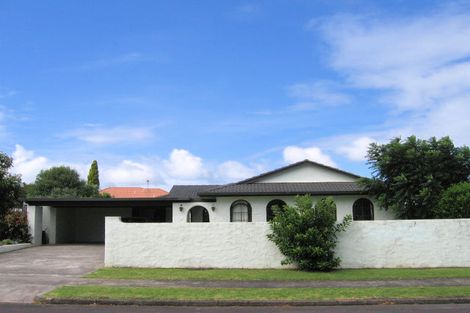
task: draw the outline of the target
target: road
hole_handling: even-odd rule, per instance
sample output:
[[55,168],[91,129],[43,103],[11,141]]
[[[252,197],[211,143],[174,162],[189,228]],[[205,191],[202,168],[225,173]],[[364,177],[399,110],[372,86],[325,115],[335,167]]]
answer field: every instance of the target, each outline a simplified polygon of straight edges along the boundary
[[461,313],[466,313],[470,312],[470,304],[453,304],[413,305],[379,305],[357,306],[299,307],[200,307],[157,307],[115,306],[87,306],[65,305],[45,305],[0,303],[0,313],[88,313],[122,313],[126,312],[141,313],[190,313],[194,312],[223,313],[274,313],[278,312],[297,313],[350,313],[359,313],[363,312],[368,313],[375,313],[380,312],[389,313],[393,312],[408,313],[440,313],[444,312]]

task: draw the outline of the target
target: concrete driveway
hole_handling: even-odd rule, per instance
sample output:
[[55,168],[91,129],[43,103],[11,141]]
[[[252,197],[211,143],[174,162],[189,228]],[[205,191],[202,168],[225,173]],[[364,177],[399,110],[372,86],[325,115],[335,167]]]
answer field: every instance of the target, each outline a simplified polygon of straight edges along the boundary
[[103,266],[104,258],[104,245],[46,245],[0,254],[0,302],[20,302],[24,303],[33,302],[35,296],[53,289],[59,285],[76,282],[82,276]]

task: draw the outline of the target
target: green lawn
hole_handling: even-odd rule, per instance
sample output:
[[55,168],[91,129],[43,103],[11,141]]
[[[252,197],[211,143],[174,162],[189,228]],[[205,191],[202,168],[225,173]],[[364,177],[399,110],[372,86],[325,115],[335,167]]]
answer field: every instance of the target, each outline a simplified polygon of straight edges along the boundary
[[432,287],[388,288],[171,288],[137,287],[99,286],[90,286],[67,286],[61,287],[46,294],[47,298],[78,299],[95,300],[101,299],[124,300],[280,300],[289,301],[316,300],[327,300],[365,299],[384,298],[403,298],[470,297],[470,286]]
[[202,270],[198,269],[172,269],[150,268],[103,268],[85,276],[89,278],[112,279],[127,279],[168,280],[267,280],[271,281],[306,280],[362,280],[419,279],[442,278],[461,278],[470,277],[470,268],[441,268],[419,269],[351,269],[339,270],[327,273],[319,272],[304,272],[295,270],[281,269],[206,269]]

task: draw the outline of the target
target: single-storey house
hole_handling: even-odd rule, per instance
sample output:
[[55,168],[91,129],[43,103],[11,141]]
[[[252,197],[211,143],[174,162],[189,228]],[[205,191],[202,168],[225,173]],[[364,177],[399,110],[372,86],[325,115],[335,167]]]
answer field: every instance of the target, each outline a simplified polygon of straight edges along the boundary
[[270,232],[269,221],[273,216],[273,205],[293,204],[297,195],[310,194],[316,200],[330,195],[336,203],[338,220],[349,214],[354,218],[345,233],[340,234],[336,252],[345,268],[382,267],[437,267],[470,266],[470,219],[440,220],[395,220],[391,212],[381,209],[376,201],[365,193],[357,181],[360,177],[352,173],[306,160],[237,182],[223,185],[175,185],[166,196],[155,198],[65,199],[27,199],[28,218],[35,244],[88,243],[105,243],[105,266],[181,268],[280,268],[283,257],[279,250],[267,237]]
[[62,243],[99,243],[105,241],[105,216],[120,216],[127,222],[177,223],[246,222],[266,222],[273,216],[272,207],[276,205],[292,204],[296,195],[310,194],[315,198],[332,196],[337,206],[337,218],[342,219],[346,214],[351,214],[354,220],[374,220],[391,219],[392,215],[378,207],[374,200],[365,194],[363,188],[357,184],[358,175],[308,160],[304,160],[239,182],[223,185],[175,185],[166,196],[142,198],[129,197],[125,198],[95,199],[28,199],[29,216],[35,243],[57,244]]

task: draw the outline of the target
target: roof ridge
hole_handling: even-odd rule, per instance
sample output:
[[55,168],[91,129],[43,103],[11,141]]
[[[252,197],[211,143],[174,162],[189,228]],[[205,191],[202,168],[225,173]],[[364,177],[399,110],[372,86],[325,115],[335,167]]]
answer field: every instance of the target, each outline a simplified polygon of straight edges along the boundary
[[304,164],[311,164],[323,167],[337,172],[358,178],[362,177],[358,175],[353,173],[349,172],[330,166],[310,160],[306,159],[304,159],[304,160],[287,165],[258,175],[252,177],[238,182],[236,184],[253,182],[252,181],[278,172],[291,168]]

